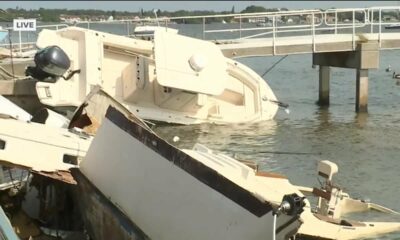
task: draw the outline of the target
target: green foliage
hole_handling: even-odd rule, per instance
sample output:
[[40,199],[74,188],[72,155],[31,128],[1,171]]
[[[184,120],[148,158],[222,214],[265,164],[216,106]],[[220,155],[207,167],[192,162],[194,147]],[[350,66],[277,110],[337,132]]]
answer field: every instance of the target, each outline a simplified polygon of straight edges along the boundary
[[40,7],[39,12],[40,20],[43,22],[58,22],[60,21],[59,17],[59,13],[58,13],[55,11],[49,11],[45,9],[41,8]]
[[267,10],[267,9],[261,6],[258,6],[252,5],[247,7],[242,11],[240,12],[243,13],[249,13],[262,12],[266,12]]
[[[34,18],[44,22],[60,22],[60,15],[66,15],[79,17],[83,20],[87,19],[106,18],[112,15],[114,19],[120,19],[125,18],[131,19],[135,16],[139,16],[140,18],[144,18],[148,17],[153,18],[155,17],[154,12],[150,10],[139,9],[137,12],[119,11],[111,10],[107,11],[92,9],[47,9],[41,8],[37,10],[27,10],[19,7],[13,9],[9,8],[2,12],[0,12],[0,19],[10,21],[15,18]],[[197,16],[220,14],[226,14],[235,13],[235,8],[233,5],[231,10],[219,12],[211,11],[205,11],[193,10],[195,11],[180,10],[172,12],[157,10],[157,17],[174,17]],[[264,12],[279,11],[275,8],[267,9],[263,7],[251,5],[240,13]],[[203,19],[187,19],[185,20],[180,20],[180,23],[202,23]],[[212,18],[207,18],[206,23],[215,22],[221,22],[221,18],[216,19]],[[233,21],[233,18],[228,17],[223,19],[227,22]],[[286,8],[281,10],[287,10]]]

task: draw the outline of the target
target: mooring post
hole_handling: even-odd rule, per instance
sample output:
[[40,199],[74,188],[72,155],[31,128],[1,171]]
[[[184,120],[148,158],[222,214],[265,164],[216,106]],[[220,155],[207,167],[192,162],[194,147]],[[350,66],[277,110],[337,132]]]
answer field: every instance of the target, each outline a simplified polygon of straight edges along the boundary
[[356,80],[356,107],[355,105],[356,112],[367,112],[368,110],[368,69],[357,69]]
[[328,66],[319,65],[319,97],[318,104],[321,106],[329,106],[330,90],[330,67]]

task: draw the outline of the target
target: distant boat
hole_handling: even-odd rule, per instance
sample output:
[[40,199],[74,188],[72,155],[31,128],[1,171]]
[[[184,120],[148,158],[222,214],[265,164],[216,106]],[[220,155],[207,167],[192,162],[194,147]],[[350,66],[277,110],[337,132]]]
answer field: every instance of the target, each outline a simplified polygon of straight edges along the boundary
[[133,33],[134,37],[144,39],[152,39],[154,36],[154,32],[157,30],[162,30],[168,32],[177,34],[178,32],[178,30],[176,29],[159,26],[156,26],[144,25],[142,26],[136,26]]
[[263,27],[271,27],[272,25],[272,23],[268,22],[260,22],[256,24],[256,26]]
[[222,24],[226,24],[227,22],[224,20],[221,21]]
[[70,19],[66,19],[63,21],[67,24],[75,25],[79,23],[80,21],[80,19],[78,18],[72,18]]
[[391,24],[387,26],[385,26],[385,29],[400,29],[400,23],[394,23],[396,24]]

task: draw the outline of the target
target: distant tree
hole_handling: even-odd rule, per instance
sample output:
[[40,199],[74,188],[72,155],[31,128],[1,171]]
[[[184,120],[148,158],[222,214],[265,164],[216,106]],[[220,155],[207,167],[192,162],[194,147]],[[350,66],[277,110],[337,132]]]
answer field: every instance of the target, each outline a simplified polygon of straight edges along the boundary
[[45,12],[40,15],[41,17],[41,21],[46,22],[59,22],[60,20],[59,15],[57,14],[46,11],[47,12]]
[[262,12],[266,12],[267,10],[267,9],[261,6],[258,6],[252,5],[247,7],[242,11],[240,12],[243,13],[247,13]]
[[[12,19],[20,17],[27,18],[36,18],[44,22],[59,22],[60,14],[80,17],[82,19],[90,19],[97,20],[106,16],[113,16],[114,19],[131,18],[134,16],[140,16],[141,18],[150,17],[154,17],[153,11],[144,11],[142,7],[136,12],[110,10],[106,11],[93,9],[47,9],[43,8],[26,10],[19,7],[18,9],[14,8],[10,8],[4,9],[5,12],[0,13],[1,21],[12,21]],[[236,13],[235,8],[233,5],[232,9],[227,11],[218,11],[220,12],[201,10],[182,10],[167,12],[169,11],[157,11],[158,16],[178,17],[208,15]],[[250,6],[241,12],[259,12],[272,11],[275,9],[265,9],[264,7]],[[190,19],[175,21],[179,23],[202,23],[203,19],[199,18],[200,19]],[[221,22],[221,18],[207,18],[205,23]],[[230,17],[225,17],[223,21],[230,22],[234,21],[234,19]]]
[[269,8],[265,10],[268,12],[278,12],[281,10],[277,8]]

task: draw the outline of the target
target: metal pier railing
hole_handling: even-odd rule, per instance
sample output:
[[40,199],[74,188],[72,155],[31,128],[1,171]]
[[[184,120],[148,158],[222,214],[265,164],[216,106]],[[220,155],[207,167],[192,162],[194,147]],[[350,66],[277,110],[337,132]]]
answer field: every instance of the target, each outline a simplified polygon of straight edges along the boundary
[[[304,10],[235,14],[212,15],[179,17],[165,17],[142,19],[137,19],[116,20],[103,22],[95,21],[88,21],[78,22],[73,25],[85,28],[99,30],[107,24],[115,24],[119,25],[118,31],[112,33],[128,36],[133,35],[133,28],[137,25],[150,24],[176,28],[181,28],[189,23],[195,24],[199,32],[194,36],[206,40],[213,40],[218,42],[232,40],[238,40],[245,41],[248,39],[270,39],[275,53],[281,39],[288,36],[309,36],[312,40],[312,47],[315,52],[317,43],[316,40],[318,36],[330,34],[334,35],[339,34],[351,34],[352,42],[352,49],[356,49],[356,36],[365,33],[373,33],[378,35],[378,42],[380,47],[385,33],[384,28],[389,25],[394,24],[400,24],[400,6],[387,6],[383,7],[359,8],[316,10]],[[41,25],[37,26],[38,31],[33,33],[25,32],[11,32],[14,37],[12,48],[22,52],[25,47],[34,45],[38,34],[41,29],[59,29],[72,25],[68,24],[53,24],[51,25]],[[0,43],[0,47],[5,47],[9,48],[9,44],[8,41]]]

